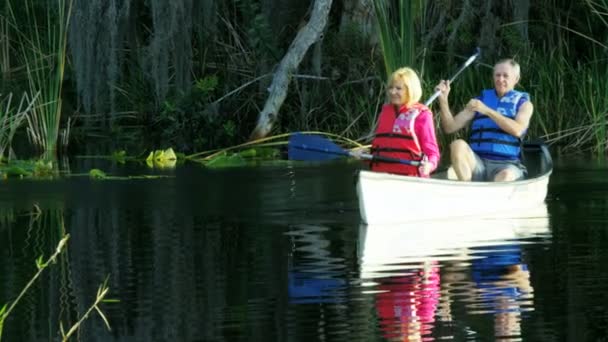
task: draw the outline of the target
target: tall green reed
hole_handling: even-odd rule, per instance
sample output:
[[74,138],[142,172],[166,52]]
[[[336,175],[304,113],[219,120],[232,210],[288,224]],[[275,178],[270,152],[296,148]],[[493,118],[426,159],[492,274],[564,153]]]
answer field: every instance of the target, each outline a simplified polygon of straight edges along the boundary
[[[17,130],[27,118],[27,114],[31,111],[38,96],[38,93],[31,99],[26,92],[24,94],[19,102],[18,106],[13,106],[13,94],[10,93],[3,98],[0,93],[0,163],[5,157],[5,152],[11,148],[13,138]],[[10,159],[10,152],[6,157],[6,159]]]
[[[0,70],[2,78],[0,79],[4,80],[7,79],[10,71],[10,41],[9,26],[9,22],[8,18],[3,14],[5,13],[0,13]],[[9,7],[6,4],[5,7]]]
[[398,0],[395,6],[395,2],[387,0],[378,0],[373,2],[377,22],[380,41],[387,77],[395,70],[403,66],[415,67],[416,39],[414,27],[416,17],[423,6],[424,0],[418,0],[414,1],[406,0]]
[[[18,43],[27,75],[30,94],[40,93],[32,112],[28,119],[28,135],[33,145],[45,152],[56,153],[59,134],[62,110],[62,88],[65,70],[67,46],[67,36],[72,7],[72,0],[50,0],[46,2],[40,2],[33,0],[25,0],[21,1],[7,0],[12,19],[17,29]],[[17,6],[24,11],[24,17],[17,16],[15,10]],[[40,5],[44,6],[41,10]]]

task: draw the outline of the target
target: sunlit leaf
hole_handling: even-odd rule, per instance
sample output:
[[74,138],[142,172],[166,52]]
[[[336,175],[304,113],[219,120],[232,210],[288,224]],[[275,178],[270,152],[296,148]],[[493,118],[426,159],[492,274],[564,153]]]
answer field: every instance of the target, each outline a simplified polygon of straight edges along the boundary
[[89,172],[89,177],[93,179],[106,179],[107,177],[107,175],[102,171],[98,169],[91,169]]
[[164,151],[164,159],[167,160],[177,160],[176,154],[174,152],[172,148],[169,148]]
[[36,263],[37,269],[41,269],[45,267],[44,261],[43,260],[43,256],[41,255],[36,259]]
[[146,159],[146,164],[149,168],[153,168],[153,165],[154,153],[152,150]]

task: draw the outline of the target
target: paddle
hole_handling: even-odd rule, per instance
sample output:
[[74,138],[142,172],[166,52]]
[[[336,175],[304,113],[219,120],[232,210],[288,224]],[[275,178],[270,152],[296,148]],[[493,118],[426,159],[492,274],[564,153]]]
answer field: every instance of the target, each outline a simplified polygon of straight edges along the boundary
[[[450,83],[454,81],[458,75],[474,61],[480,54],[480,49],[481,48],[477,47],[474,54],[468,58],[458,71],[452,76],[449,80]],[[425,103],[426,106],[428,106],[440,95],[441,91],[437,90]]]
[[[295,133],[290,136],[288,144],[288,158],[291,160],[316,161],[329,160],[337,158],[341,156],[356,157],[362,159],[398,163],[410,165],[419,165],[419,162],[411,161],[402,159],[383,157],[362,153],[355,154],[344,149],[334,143],[328,139],[319,135],[307,135],[299,133]],[[476,48],[475,53],[470,57],[450,79],[450,83],[467,67],[480,55],[480,49]],[[440,91],[436,91],[424,104],[428,106],[439,96]]]
[[408,160],[386,157],[373,155],[365,153],[354,153],[346,150],[324,137],[319,135],[310,135],[299,133],[295,133],[290,136],[288,144],[288,155],[290,160],[314,161],[331,160],[343,156],[354,157],[366,160],[370,160],[387,162],[404,164],[418,166],[421,162]]

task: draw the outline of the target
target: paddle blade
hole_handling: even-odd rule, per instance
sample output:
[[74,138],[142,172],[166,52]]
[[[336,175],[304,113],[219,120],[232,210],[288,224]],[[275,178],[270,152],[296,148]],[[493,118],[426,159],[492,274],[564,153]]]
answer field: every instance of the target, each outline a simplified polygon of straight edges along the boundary
[[297,133],[290,136],[288,144],[288,157],[290,160],[311,161],[320,161],[336,159],[342,156],[349,156],[348,152],[339,146],[323,136]]

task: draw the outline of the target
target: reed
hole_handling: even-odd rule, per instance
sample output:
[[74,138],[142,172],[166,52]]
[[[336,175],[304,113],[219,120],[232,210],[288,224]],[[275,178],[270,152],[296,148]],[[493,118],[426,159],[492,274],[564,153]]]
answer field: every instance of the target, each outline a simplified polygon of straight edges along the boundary
[[14,309],[19,302],[40,276],[45,269],[50,265],[56,263],[58,257],[64,250],[70,236],[71,235],[67,234],[60,240],[56,248],[54,253],[45,261],[41,255],[36,261],[37,271],[34,275],[22,290],[19,294],[16,299],[9,304],[5,304],[0,310],[0,342],[1,342],[2,338],[2,334],[4,323],[7,318]]
[[76,333],[82,324],[89,316],[93,311],[97,312],[103,321],[109,331],[112,331],[108,320],[105,315],[101,310],[99,306],[102,302],[106,302],[105,298],[109,291],[108,283],[108,279],[107,277],[99,287],[97,292],[95,301],[93,303],[75,324],[71,326],[69,330],[66,333],[61,323],[60,325],[60,330],[63,342],[68,341],[70,337]]
[[56,152],[60,128],[62,109],[62,88],[65,70],[67,46],[67,37],[73,0],[52,0],[45,2],[43,15],[37,10],[40,3],[34,0],[25,0],[20,5],[24,10],[24,16],[17,16],[12,6],[15,0],[8,0],[9,11],[16,28],[30,28],[17,31],[17,40],[27,75],[30,94],[40,93],[28,119],[28,135],[32,144],[44,152],[49,151]]
[[0,161],[5,159],[10,160],[10,153],[5,157],[5,152],[10,150],[13,138],[17,130],[27,118],[27,114],[31,111],[38,96],[38,93],[31,98],[25,92],[19,101],[18,105],[14,105],[13,100],[13,94],[10,93],[4,97],[0,94]]
[[398,0],[396,7],[394,2],[386,0],[373,1],[384,62],[387,78],[395,70],[403,66],[415,67],[415,40],[416,34],[414,30],[415,19],[424,1]]
[[[0,13],[0,71],[2,74],[2,80],[8,79],[11,65],[10,56],[10,46],[9,21],[7,17],[2,13]],[[5,7],[9,7],[6,4]]]

